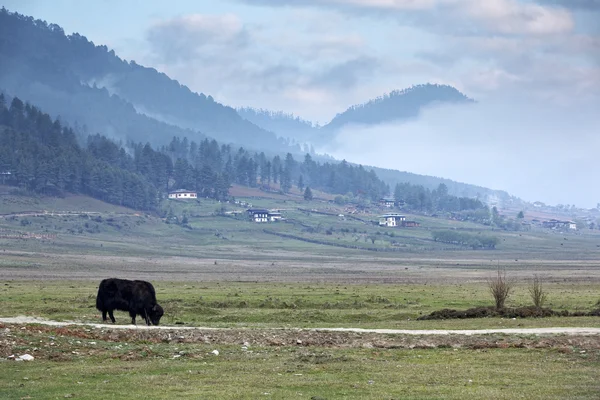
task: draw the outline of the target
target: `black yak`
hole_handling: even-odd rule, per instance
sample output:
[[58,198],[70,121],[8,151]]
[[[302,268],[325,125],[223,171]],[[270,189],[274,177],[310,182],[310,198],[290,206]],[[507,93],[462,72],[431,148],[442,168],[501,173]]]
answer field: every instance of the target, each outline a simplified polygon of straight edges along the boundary
[[136,315],[142,316],[145,320],[147,325],[159,325],[159,322],[164,312],[161,306],[157,304],[155,291],[153,285],[149,282],[138,280],[129,280],[114,278],[101,280],[96,301],[96,308],[102,312],[103,321],[107,321],[107,312],[113,324],[116,322],[113,313],[114,309],[129,312],[133,324],[135,324]]

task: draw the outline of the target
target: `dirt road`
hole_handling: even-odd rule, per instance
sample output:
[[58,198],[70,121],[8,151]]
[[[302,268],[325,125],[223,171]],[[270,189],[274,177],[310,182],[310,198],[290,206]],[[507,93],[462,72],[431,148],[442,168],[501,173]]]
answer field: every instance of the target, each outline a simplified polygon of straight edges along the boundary
[[[560,335],[583,336],[591,336],[600,335],[600,328],[579,327],[575,328],[571,327],[554,327],[552,328],[535,328],[517,329],[513,328],[501,329],[459,330],[408,330],[386,329],[340,328],[269,328],[264,330],[276,331],[280,330],[293,331],[316,332],[340,332],[393,335],[464,335],[468,336],[494,334],[523,335]],[[193,331],[221,331],[225,332],[235,329],[229,328],[167,326],[122,325],[87,323],[68,321],[63,322],[31,317],[20,316],[14,317],[0,318],[0,323],[13,324],[36,324],[59,327],[78,326],[91,327],[101,329],[130,330]],[[240,331],[237,327],[235,330]]]

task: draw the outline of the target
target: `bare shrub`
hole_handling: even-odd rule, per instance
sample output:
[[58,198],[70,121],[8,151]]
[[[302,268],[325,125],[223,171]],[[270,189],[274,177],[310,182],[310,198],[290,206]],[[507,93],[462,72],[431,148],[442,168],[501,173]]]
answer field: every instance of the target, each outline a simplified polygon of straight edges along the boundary
[[548,294],[544,291],[542,279],[539,276],[535,275],[532,282],[529,287],[529,292],[535,307],[537,308],[541,308],[545,302]]
[[497,276],[493,278],[488,281],[488,286],[493,297],[495,302],[496,309],[500,310],[504,308],[505,302],[509,296],[513,285],[511,281],[506,278],[506,273],[505,269],[498,267]]

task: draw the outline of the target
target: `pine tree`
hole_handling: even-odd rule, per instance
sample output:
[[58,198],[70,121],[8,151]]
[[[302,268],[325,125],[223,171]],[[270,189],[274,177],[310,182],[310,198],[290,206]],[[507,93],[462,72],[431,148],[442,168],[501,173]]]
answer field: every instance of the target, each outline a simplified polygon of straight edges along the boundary
[[311,190],[310,187],[307,186],[304,192],[304,199],[307,201],[311,201],[313,199],[313,195]]

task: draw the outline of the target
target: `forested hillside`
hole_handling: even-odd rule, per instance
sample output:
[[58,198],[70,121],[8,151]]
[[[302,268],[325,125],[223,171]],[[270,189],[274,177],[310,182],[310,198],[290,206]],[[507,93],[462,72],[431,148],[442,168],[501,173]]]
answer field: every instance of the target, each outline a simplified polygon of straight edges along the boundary
[[432,212],[439,211],[459,211],[483,209],[484,205],[481,201],[475,198],[453,196],[448,193],[448,187],[444,184],[440,184],[436,189],[431,190],[419,185],[414,185],[407,183],[402,184],[396,184],[394,192],[395,198],[404,201],[407,207],[413,210],[426,211]]
[[67,121],[87,126],[89,133],[98,132],[123,139],[142,140],[157,144],[175,135],[188,136],[197,140],[203,138],[198,132],[225,142],[233,142],[252,147],[283,151],[288,145],[283,141],[279,141],[275,135],[241,118],[234,109],[215,102],[212,97],[192,92],[185,86],[152,68],[146,68],[135,63],[123,60],[105,46],[98,46],[77,33],[67,36],[61,27],[15,13],[11,13],[2,7],[0,16],[0,85],[6,92],[43,107],[46,111]]
[[399,184],[407,183],[418,186],[422,186],[427,189],[434,190],[441,184],[446,186],[449,193],[458,197],[480,198],[483,202],[488,197],[493,197],[503,202],[521,201],[505,191],[498,190],[494,190],[476,185],[459,182],[439,177],[422,175],[402,171],[373,167],[378,177],[388,183],[392,188]]
[[74,131],[33,106],[24,103],[18,98],[13,98],[10,105],[6,105],[5,96],[0,94],[0,168],[8,184],[17,185],[34,192],[61,196],[64,192],[83,193],[108,202],[138,209],[152,210],[168,190],[183,188],[196,190],[203,196],[221,199],[227,198],[229,188],[233,182],[252,187],[276,184],[283,193],[289,192],[293,185],[302,189],[307,186],[338,194],[351,194],[368,199],[375,200],[389,192],[389,187],[371,170],[350,165],[344,161],[340,163],[317,163],[307,154],[302,162],[296,161],[291,153],[270,158],[263,153],[252,153],[241,147],[236,149],[213,140],[204,139],[200,143],[175,136],[169,144],[154,148],[148,143],[129,142],[125,148],[99,134],[89,136],[85,148],[79,145]]
[[331,122],[321,129],[328,131],[335,131],[348,124],[356,124],[371,125],[399,120],[404,120],[417,117],[424,108],[438,104],[467,103],[474,102],[451,85],[424,84],[415,86],[402,90],[397,90],[378,98],[359,105],[352,106],[342,113],[335,116]]
[[[138,209],[149,210],[156,206],[158,198],[156,186],[150,180],[151,176],[145,176],[135,169],[135,162],[122,148],[115,159],[105,160],[95,157],[93,153],[81,148],[72,129],[62,126],[60,122],[52,119],[46,114],[17,98],[13,99],[9,108],[6,107],[4,96],[0,95],[0,167],[7,183],[19,186],[31,191],[51,195],[61,195],[66,192],[87,194],[105,201]],[[161,157],[154,152],[152,156]]]

